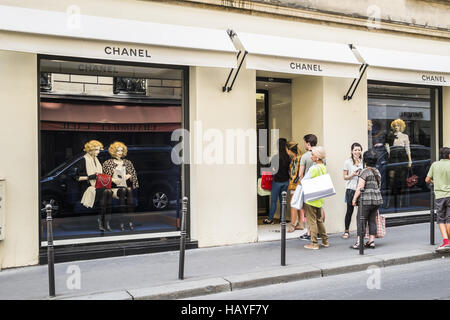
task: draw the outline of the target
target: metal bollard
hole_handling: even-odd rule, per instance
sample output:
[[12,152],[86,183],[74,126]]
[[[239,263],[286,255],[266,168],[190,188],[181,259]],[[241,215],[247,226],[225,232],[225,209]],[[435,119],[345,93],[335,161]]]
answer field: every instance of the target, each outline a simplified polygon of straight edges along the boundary
[[282,266],[286,266],[286,208],[287,204],[286,202],[287,192],[283,190],[282,195],[281,216],[281,264]]
[[430,245],[435,245],[435,216],[436,212],[435,207],[435,202],[434,185],[432,184],[430,184],[430,199],[431,203],[430,210]]
[[47,257],[48,267],[49,289],[49,297],[55,297],[55,283],[54,260],[54,250],[53,241],[52,218],[52,210],[58,207],[54,207],[52,202],[48,203],[50,204],[46,204],[45,208],[42,209],[42,211],[46,212],[47,232]]
[[362,189],[360,190],[359,203],[358,209],[360,216],[360,222],[359,220],[360,226],[360,233],[359,238],[360,236],[359,249],[359,253],[360,255],[364,255],[364,246],[365,228],[365,224],[363,212],[362,207],[363,209],[363,202],[362,198],[363,198],[364,189]]
[[184,279],[184,267],[186,239],[186,216],[188,199],[187,197],[183,197],[182,203],[182,207],[181,228],[180,248],[179,269],[179,279],[182,280]]

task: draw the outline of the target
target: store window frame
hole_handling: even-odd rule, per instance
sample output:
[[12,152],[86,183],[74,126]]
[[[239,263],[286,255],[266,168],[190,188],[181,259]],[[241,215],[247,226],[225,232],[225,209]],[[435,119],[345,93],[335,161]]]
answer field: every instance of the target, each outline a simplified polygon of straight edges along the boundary
[[[430,89],[430,110],[431,130],[433,134],[431,136],[431,164],[438,159],[438,155],[439,149],[443,147],[443,87],[439,86],[423,85],[407,83],[372,80],[367,80],[367,95],[369,100],[369,84],[377,85],[396,86],[414,88],[421,88]],[[425,214],[420,216],[402,217],[395,220],[388,224],[390,226],[402,225],[412,223],[418,223],[427,222],[429,219],[429,214]],[[420,212],[424,210],[410,210],[406,212]],[[387,213],[388,217],[389,213]]]
[[[190,119],[189,116],[189,66],[157,64],[138,62],[84,58],[63,56],[37,54],[37,126],[38,148],[38,170],[39,174],[37,183],[38,185],[38,200],[36,216],[38,220],[38,227],[41,223],[41,186],[40,182],[41,178],[41,147],[42,147],[40,126],[41,116],[40,108],[41,94],[40,78],[41,60],[59,60],[71,62],[90,63],[117,65],[135,67],[175,69],[182,71],[182,95],[181,99],[182,117],[182,129],[189,130]],[[190,198],[190,165],[183,162],[182,170],[181,195]],[[116,236],[121,239],[113,240],[106,237],[95,237],[106,239],[100,243],[106,243],[104,244],[130,242],[134,235],[125,235],[121,236]],[[189,201],[188,203],[186,219],[186,233],[188,242],[191,238],[191,206]],[[38,235],[39,251],[47,247],[42,245],[43,242],[41,229],[39,226]],[[79,240],[79,244],[83,244],[83,238],[73,239],[74,242]],[[99,242],[92,242],[91,245],[98,245]],[[180,215],[181,213],[181,198],[180,200]],[[164,239],[167,237],[161,236],[160,240]],[[175,236],[176,240],[181,236]],[[76,246],[77,242],[72,245]]]

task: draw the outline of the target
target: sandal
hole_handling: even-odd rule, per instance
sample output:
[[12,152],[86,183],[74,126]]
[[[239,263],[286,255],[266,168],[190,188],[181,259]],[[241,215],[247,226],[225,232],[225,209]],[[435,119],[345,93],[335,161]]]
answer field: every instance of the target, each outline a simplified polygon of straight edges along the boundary
[[375,245],[374,241],[370,241],[372,242],[366,242],[364,245],[365,248],[368,248],[375,249]]
[[349,237],[349,233],[348,232],[344,232],[344,234],[342,236],[343,239],[348,239]]
[[349,247],[352,249],[354,249],[358,250],[360,246],[359,243],[355,243],[355,244]]
[[299,226],[297,222],[297,224],[292,224],[291,222],[289,229],[288,228],[287,232],[291,233],[295,231],[295,230],[299,230],[297,227]]

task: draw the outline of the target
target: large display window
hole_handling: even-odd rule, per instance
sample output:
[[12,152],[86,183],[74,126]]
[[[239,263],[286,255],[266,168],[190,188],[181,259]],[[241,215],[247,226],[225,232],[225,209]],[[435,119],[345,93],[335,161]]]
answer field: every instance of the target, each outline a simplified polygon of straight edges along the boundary
[[433,88],[370,82],[368,88],[368,146],[376,151],[379,157],[377,166],[382,176],[381,192],[385,203],[379,208],[382,213],[388,213],[412,211],[422,211],[429,210],[430,204],[430,190],[425,182],[425,178],[432,161],[435,148],[436,136],[435,129],[436,121],[434,120],[436,95]]
[[[43,206],[52,200],[58,207],[53,216],[53,231],[55,240],[103,237],[125,235],[164,233],[179,230],[180,205],[179,201],[183,188],[184,177],[182,166],[172,158],[173,146],[179,142],[171,140],[172,131],[184,127],[184,90],[188,69],[181,67],[170,67],[131,65],[85,61],[50,59],[40,59],[40,199]],[[45,215],[41,214],[41,240],[46,241],[46,230]]]

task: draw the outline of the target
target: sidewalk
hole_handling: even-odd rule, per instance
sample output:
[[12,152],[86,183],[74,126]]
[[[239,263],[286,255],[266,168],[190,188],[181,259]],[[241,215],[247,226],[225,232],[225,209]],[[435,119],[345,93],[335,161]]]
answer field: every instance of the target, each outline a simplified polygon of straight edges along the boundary
[[[317,250],[309,250],[302,248],[307,242],[296,239],[288,240],[286,248],[286,266],[280,266],[280,241],[261,242],[257,243],[187,250],[185,257],[185,280],[178,280],[179,252],[169,252],[55,264],[56,286],[56,299],[74,298],[79,299],[164,299],[183,298],[244,288],[364,270],[371,265],[382,267],[437,258],[448,254],[437,254],[433,251],[441,242],[441,237],[436,225],[435,234],[435,246],[429,245],[429,223],[387,228],[386,238],[376,240],[376,249],[365,249],[365,256],[360,256],[359,251],[348,248],[355,242],[355,232],[349,240],[341,239],[340,234],[330,235],[330,247]],[[45,265],[4,270],[0,271],[0,299],[48,299],[48,269]],[[81,289],[70,290],[66,284],[73,277],[68,266],[77,266],[81,271]]]

